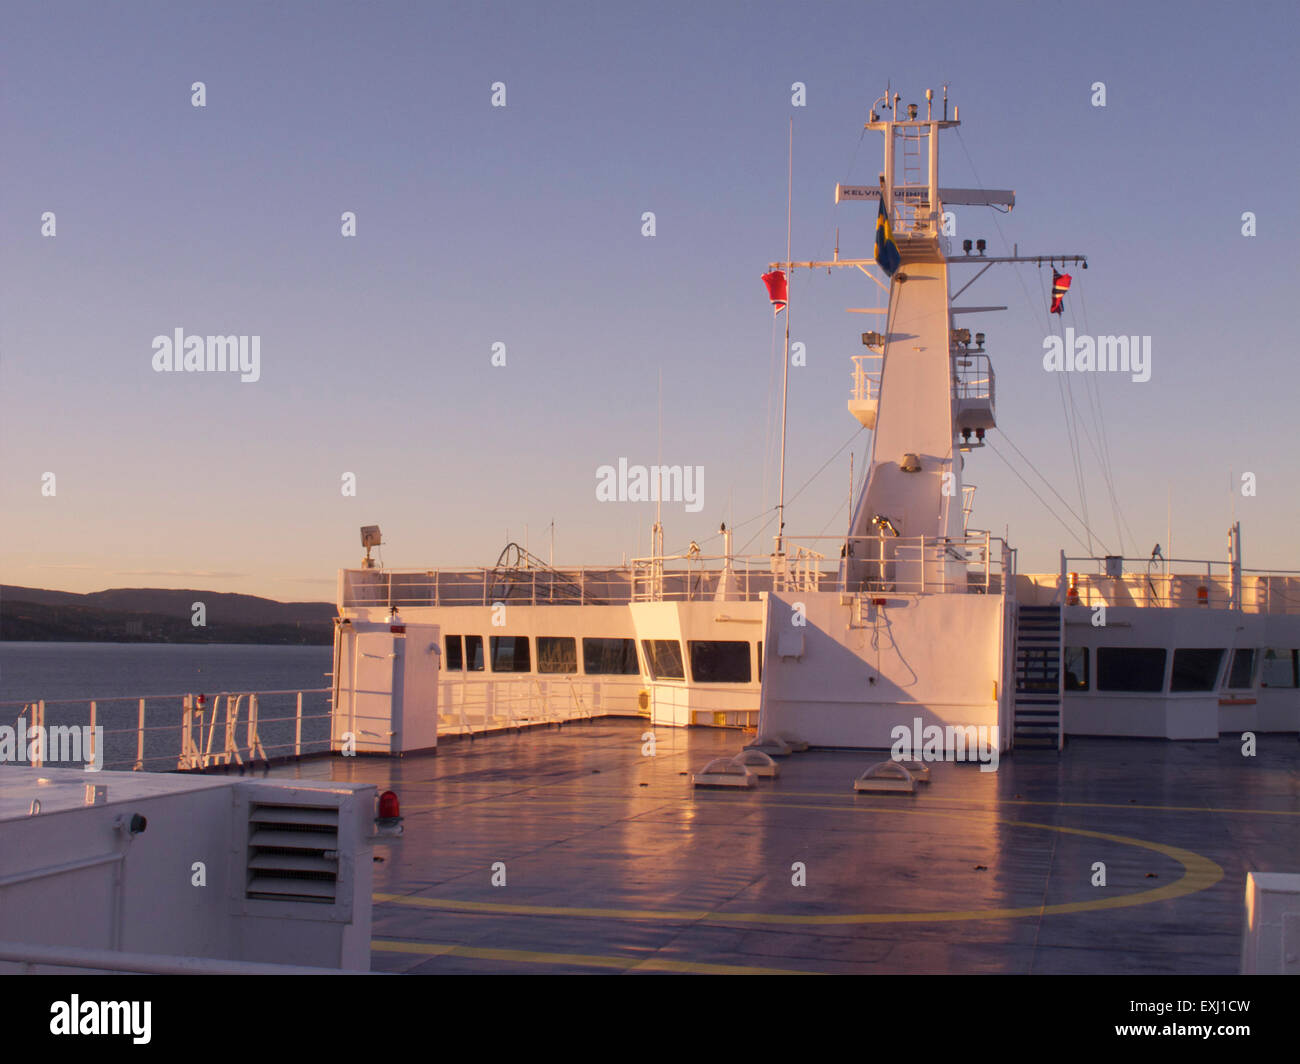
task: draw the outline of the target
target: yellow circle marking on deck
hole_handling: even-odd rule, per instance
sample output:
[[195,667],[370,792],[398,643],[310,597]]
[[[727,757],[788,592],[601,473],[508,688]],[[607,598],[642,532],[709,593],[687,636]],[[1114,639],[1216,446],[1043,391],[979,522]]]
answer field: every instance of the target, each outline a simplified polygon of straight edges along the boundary
[[573,954],[390,940],[372,940],[371,947],[373,951],[434,956],[448,956],[513,963],[528,963],[603,968],[625,971],[665,972],[681,974],[753,975],[806,975],[819,973],[791,970],[677,960],[657,957],[644,958]]
[[418,897],[379,893],[373,894],[374,901],[453,911],[491,914],[568,916],[611,919],[758,924],[839,925],[946,922],[1003,919],[1077,913],[1130,907],[1178,898],[1210,888],[1223,879],[1224,871],[1216,862],[1186,849],[1147,840],[1065,826],[996,818],[966,816],[948,811],[905,809],[876,806],[835,807],[782,804],[782,808],[801,808],[832,812],[881,812],[943,817],[1058,832],[1151,850],[1180,863],[1184,873],[1176,881],[1148,890],[1081,901],[1012,908],[892,913],[795,914],[690,910],[673,911],[547,906]]

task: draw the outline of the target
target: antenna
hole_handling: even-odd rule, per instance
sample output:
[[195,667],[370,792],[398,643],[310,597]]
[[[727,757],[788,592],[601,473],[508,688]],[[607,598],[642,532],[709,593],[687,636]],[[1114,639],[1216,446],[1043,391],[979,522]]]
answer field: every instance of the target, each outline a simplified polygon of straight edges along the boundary
[[946,123],[948,119],[948,83],[943,84],[943,119]]
[[[790,360],[790,322],[791,312],[790,289],[794,271],[791,267],[787,281],[786,322],[783,367],[781,447],[779,474],[778,529],[775,539],[775,554],[783,555],[784,509],[784,479],[785,475],[788,375]],[[793,134],[793,117],[791,116],[789,126],[788,195],[787,208],[787,264],[791,263],[792,199]]]

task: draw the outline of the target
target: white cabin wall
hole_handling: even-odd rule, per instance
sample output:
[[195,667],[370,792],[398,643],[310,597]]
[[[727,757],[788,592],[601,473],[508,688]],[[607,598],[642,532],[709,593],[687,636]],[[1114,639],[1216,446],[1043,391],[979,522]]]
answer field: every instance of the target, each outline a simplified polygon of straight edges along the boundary
[[[888,606],[869,607],[862,627],[850,627],[851,607],[836,593],[773,594],[770,601],[760,734],[786,733],[815,745],[884,749],[893,745],[892,730],[899,724],[911,729],[916,717],[926,724],[996,727],[1006,717],[1004,644],[1007,628],[1004,598],[996,595],[938,594],[909,598],[887,595]],[[782,657],[781,631],[803,634],[802,658]],[[807,626],[794,625],[795,603],[803,603]],[[1004,725],[999,731],[999,745],[1005,749],[1010,733]]]

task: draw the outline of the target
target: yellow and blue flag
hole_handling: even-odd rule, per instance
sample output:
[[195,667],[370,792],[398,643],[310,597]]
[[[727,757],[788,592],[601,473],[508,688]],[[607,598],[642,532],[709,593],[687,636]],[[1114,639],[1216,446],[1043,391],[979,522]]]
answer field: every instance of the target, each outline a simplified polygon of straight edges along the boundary
[[901,262],[899,251],[893,239],[889,219],[882,196],[880,200],[876,228],[875,261],[888,276],[892,277]]

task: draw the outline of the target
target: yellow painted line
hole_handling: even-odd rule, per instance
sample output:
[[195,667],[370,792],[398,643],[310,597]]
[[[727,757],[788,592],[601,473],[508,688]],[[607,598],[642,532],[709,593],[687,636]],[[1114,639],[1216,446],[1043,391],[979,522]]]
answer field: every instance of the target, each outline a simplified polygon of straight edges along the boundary
[[[943,803],[984,808],[1008,805],[1045,805],[1057,809],[1129,809],[1163,813],[1224,813],[1243,816],[1300,816],[1300,809],[1232,809],[1209,805],[1134,805],[1116,802],[1058,802],[1045,799],[1041,801],[1013,798],[961,798],[939,797],[927,794],[927,803]],[[843,799],[846,805],[862,801],[851,794],[838,794],[833,791],[772,791],[763,795],[747,794],[742,797],[719,794],[710,796],[703,801],[741,806],[747,798],[757,798],[761,805],[779,807],[787,804],[780,798],[820,798]],[[521,801],[555,805],[568,804],[577,799],[606,798],[613,801],[666,802],[676,798],[682,801],[697,801],[698,795],[674,795],[612,791],[600,791],[571,795],[567,801],[549,791],[545,799],[520,797]],[[458,807],[456,802],[444,802],[437,805],[403,805],[402,809],[417,813]],[[801,806],[797,808],[831,809],[833,806]],[[474,799],[475,805],[489,799]]]
[[432,943],[373,940],[371,946],[372,951],[439,956],[449,956],[501,962],[592,967],[631,971],[667,972],[682,974],[747,975],[795,975],[818,974],[791,970],[705,963],[653,957],[638,960],[628,957],[556,953]]
[[943,817],[1060,832],[1154,851],[1179,863],[1184,871],[1178,880],[1153,889],[1082,901],[1012,908],[893,913],[795,914],[694,910],[672,911],[520,905],[505,903],[430,898],[374,893],[374,901],[451,911],[494,914],[570,916],[586,918],[758,924],[837,925],[950,922],[1034,917],[1124,908],[1178,898],[1208,889],[1223,879],[1223,869],[1213,861],[1191,851],[1161,843],[1078,828],[1006,819],[964,816],[945,811],[865,806],[837,808],[788,805],[784,808],[808,808],[834,812],[884,812]]

